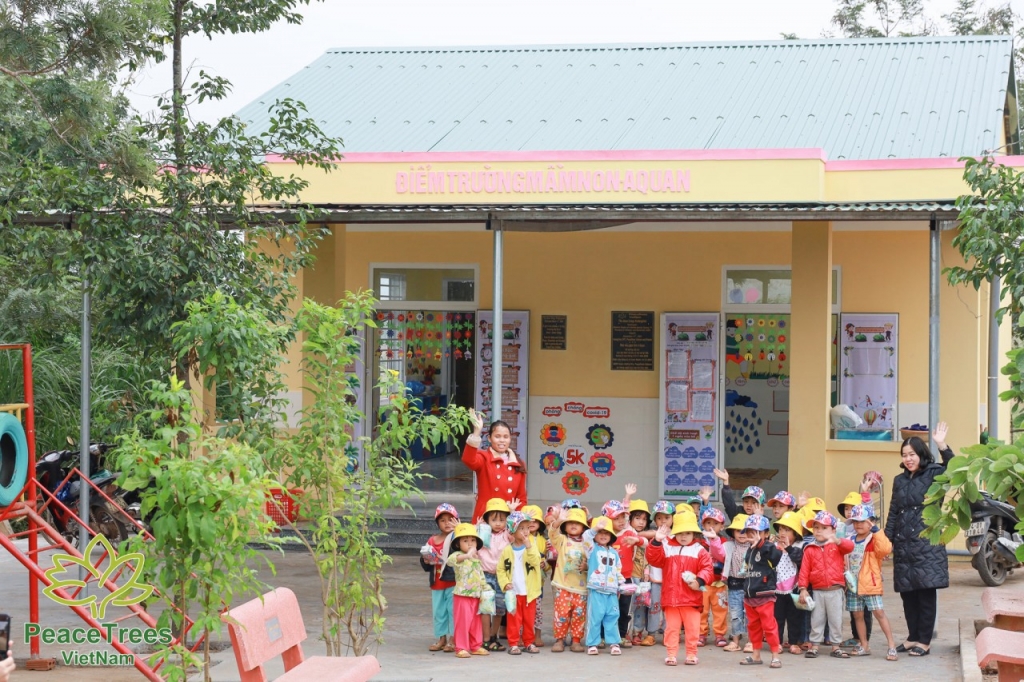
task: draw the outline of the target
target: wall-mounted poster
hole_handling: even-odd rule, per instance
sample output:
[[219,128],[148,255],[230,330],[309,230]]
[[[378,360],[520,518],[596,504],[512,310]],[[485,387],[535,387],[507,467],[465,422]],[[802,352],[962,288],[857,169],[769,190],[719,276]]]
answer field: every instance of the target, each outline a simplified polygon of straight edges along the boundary
[[898,378],[898,313],[884,314],[841,314],[838,335],[840,349],[839,402],[850,405],[865,422],[858,429],[867,430],[892,430],[898,422],[896,413]]
[[502,361],[501,393],[502,399],[502,414],[500,418],[510,425],[512,433],[511,447],[526,463],[529,438],[528,420],[529,368],[529,311],[503,311],[503,325],[501,330],[495,330],[493,312],[484,310],[477,313],[477,321],[475,357],[477,382],[477,409],[485,415],[485,424],[494,419],[490,417],[493,390],[492,359],[495,352],[494,338],[500,339],[500,349]]
[[661,316],[661,426],[660,437],[661,451],[659,477],[662,498],[675,499],[696,493],[703,486],[715,487],[714,469],[720,462],[718,425],[720,421],[718,395],[719,373],[719,315],[715,313],[666,313]]

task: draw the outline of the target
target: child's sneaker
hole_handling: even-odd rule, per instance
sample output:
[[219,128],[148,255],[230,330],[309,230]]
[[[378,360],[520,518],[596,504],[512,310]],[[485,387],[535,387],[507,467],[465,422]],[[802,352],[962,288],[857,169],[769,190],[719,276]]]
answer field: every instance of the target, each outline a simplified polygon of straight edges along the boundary
[[565,643],[561,640],[556,640],[552,645],[551,652],[555,653],[559,653],[565,651]]
[[581,643],[574,641],[570,647],[570,651],[576,653],[580,653],[585,651],[585,647]]

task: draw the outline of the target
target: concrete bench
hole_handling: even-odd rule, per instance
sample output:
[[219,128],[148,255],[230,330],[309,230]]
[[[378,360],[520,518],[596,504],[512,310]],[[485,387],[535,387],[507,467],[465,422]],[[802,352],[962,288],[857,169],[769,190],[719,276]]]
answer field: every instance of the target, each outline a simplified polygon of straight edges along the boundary
[[989,667],[994,663],[998,663],[998,682],[1018,682],[1024,678],[1024,633],[1005,630],[994,627],[989,627],[983,629],[976,637],[976,648],[979,665],[983,668]]
[[982,595],[982,604],[988,621],[993,623],[997,628],[1019,632],[1024,632],[1024,590],[1001,587],[1003,588],[986,588]]
[[278,588],[263,595],[262,600],[255,599],[228,611],[222,617],[228,628],[242,682],[268,682],[262,665],[280,654],[284,663],[286,673],[274,682],[366,682],[382,669],[374,656],[348,657],[343,658],[318,656],[305,659],[301,646],[307,635],[296,596],[289,588]]

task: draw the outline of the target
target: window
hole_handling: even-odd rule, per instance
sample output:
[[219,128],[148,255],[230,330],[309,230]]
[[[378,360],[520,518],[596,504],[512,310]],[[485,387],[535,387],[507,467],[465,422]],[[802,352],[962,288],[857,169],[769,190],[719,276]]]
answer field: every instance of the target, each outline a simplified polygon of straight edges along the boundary
[[[789,312],[792,292],[792,268],[772,266],[724,266],[723,271],[723,310],[756,310],[766,312]],[[841,299],[841,280],[839,266],[832,268],[832,311],[838,313]]]
[[378,278],[378,283],[376,289],[379,301],[401,301],[406,299],[406,278],[404,274],[392,273],[381,273]]
[[447,312],[474,311],[477,307],[477,294],[478,266],[474,264],[398,263],[371,264],[370,287],[379,299],[378,310],[437,310],[444,301],[443,309]]

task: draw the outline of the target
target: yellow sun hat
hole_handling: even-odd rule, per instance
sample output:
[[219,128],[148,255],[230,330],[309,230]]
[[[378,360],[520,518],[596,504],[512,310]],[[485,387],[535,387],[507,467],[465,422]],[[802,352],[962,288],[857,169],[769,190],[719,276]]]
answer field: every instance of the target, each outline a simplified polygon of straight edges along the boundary
[[634,500],[630,502],[628,510],[629,513],[634,513],[632,512],[639,511],[644,512],[650,515],[650,510],[648,505],[646,501],[642,500]]
[[566,523],[575,522],[581,524],[585,529],[587,525],[586,513],[582,509],[574,508],[575,509],[570,509],[565,519],[561,524],[559,528],[561,530]]
[[803,537],[805,530],[803,524],[803,516],[798,512],[786,511],[780,519],[773,524],[774,528],[778,530],[781,525],[796,531],[798,537]]
[[[603,531],[608,533],[611,535],[612,539],[610,544],[614,543],[617,538],[616,532],[614,530],[612,520],[605,516],[600,516],[592,519],[590,526],[591,530],[598,531]],[[604,528],[598,529],[598,525],[603,521]]]
[[484,517],[488,512],[496,511],[506,513],[511,513],[511,510],[506,500],[495,497],[497,498],[492,498],[487,501],[484,512]]
[[460,523],[455,529],[453,537],[453,547],[457,545],[458,540],[463,537],[474,537],[477,541],[477,549],[481,549],[483,546],[483,542],[478,533],[476,528],[473,524],[465,523]]
[[539,522],[540,526],[539,532],[543,532],[546,527],[543,512],[539,506],[533,505],[527,505],[521,509],[522,513],[528,516],[530,520]]
[[727,533],[731,531],[743,531],[746,522],[749,516],[745,514],[737,514],[731,521],[731,523],[724,529]]
[[863,502],[861,494],[857,492],[850,492],[845,498],[837,507],[840,516],[845,518],[845,506],[852,506],[861,505]]
[[702,531],[697,522],[695,514],[678,513],[673,518],[673,524],[670,532],[673,536],[681,533],[688,532],[696,534],[702,534]]

